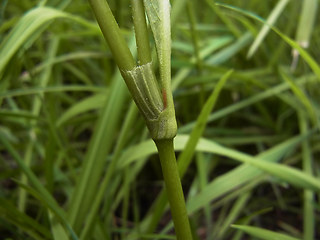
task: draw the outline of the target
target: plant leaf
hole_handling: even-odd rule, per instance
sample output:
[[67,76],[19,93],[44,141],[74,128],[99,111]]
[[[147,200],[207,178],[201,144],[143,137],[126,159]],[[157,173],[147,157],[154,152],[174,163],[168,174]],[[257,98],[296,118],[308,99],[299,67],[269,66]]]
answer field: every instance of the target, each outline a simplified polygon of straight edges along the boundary
[[286,6],[290,0],[281,0],[281,2],[280,0],[274,9],[273,9],[268,18],[266,22],[267,24],[263,26],[256,38],[250,47],[249,52],[248,50],[247,58],[251,58],[254,54],[262,42],[265,37],[268,33],[270,29],[269,25],[270,26],[271,26],[275,23],[279,16]]
[[252,236],[257,237],[261,239],[268,240],[299,240],[301,239],[296,238],[280,233],[256,227],[241,225],[232,225],[232,227],[243,231],[247,233]]

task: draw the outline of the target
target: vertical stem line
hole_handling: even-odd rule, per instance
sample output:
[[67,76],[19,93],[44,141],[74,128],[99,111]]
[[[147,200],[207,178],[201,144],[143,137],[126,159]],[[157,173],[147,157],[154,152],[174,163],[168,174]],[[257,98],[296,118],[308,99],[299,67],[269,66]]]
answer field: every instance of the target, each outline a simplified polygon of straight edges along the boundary
[[166,139],[164,140],[159,140],[155,141],[158,151],[160,159],[166,189],[170,205],[172,217],[174,224],[177,240],[192,240],[192,236],[188,217],[186,208],[185,201],[180,179],[176,161],[173,145],[173,139]]
[[143,0],[131,0],[132,9],[132,13],[136,40],[138,56],[140,62],[139,65],[143,65],[148,63],[151,62],[152,58],[151,57],[151,53],[149,41],[148,30],[146,20],[145,11],[143,3]]
[[[304,219],[303,234],[303,239],[306,240],[310,240],[314,239],[315,235],[315,223],[314,206],[313,208],[314,202],[314,194],[313,190],[305,189],[303,193],[303,198],[304,196],[303,203],[304,203],[303,208]],[[307,174],[312,176],[313,175],[312,160],[312,152],[308,140],[304,140],[302,143],[302,159],[303,171]],[[306,117],[305,117],[303,112],[298,112],[299,122],[300,126],[300,130],[302,134],[306,134],[308,131],[308,123]]]
[[118,25],[114,17],[106,0],[89,0],[101,30],[109,46],[113,56],[120,70],[125,71],[131,70],[135,67],[135,63],[132,55],[121,33]]

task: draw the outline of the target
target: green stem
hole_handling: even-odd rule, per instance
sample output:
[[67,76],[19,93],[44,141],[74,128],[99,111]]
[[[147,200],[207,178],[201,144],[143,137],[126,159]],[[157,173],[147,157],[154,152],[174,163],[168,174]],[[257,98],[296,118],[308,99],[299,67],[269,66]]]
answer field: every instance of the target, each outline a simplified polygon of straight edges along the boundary
[[170,205],[172,217],[174,224],[177,240],[192,240],[192,236],[188,217],[182,188],[178,170],[174,150],[173,143],[173,139],[167,139],[163,140],[156,140],[155,143],[157,147],[162,168],[163,175],[165,183],[167,193]]
[[152,61],[150,48],[149,39],[144,6],[143,4],[143,0],[131,0],[132,9],[132,13],[134,26],[136,39],[137,49],[139,61],[139,65],[143,65],[151,62]]
[[113,56],[118,66],[121,71],[126,71],[131,70],[135,67],[135,63],[132,55],[121,33],[117,23],[114,17],[106,0],[89,0],[101,30],[109,46]]
[[[315,195],[313,191],[306,188],[303,193],[303,216],[304,214],[303,223],[303,240],[310,240],[314,239],[315,233],[315,218],[314,211],[315,213],[314,205],[315,207],[314,199]],[[313,167],[312,152],[309,141],[307,139],[302,142],[302,161],[303,171],[307,174],[311,176],[313,175]],[[303,111],[299,111],[298,113],[300,129],[301,134],[306,134],[309,130],[308,121]]]

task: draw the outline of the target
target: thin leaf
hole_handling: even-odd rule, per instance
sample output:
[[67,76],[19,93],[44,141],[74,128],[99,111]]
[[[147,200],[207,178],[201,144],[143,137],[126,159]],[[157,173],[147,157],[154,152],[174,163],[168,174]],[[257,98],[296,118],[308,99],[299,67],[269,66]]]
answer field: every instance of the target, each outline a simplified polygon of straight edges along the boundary
[[[276,28],[269,25],[270,28],[276,33],[288,44],[299,52],[302,57],[317,76],[319,81],[320,81],[320,67],[315,60],[311,57],[309,53],[307,52],[301,47],[293,40],[284,34]],[[258,21],[267,25],[268,25],[265,20],[255,14],[235,7],[225,4],[216,4],[218,5],[237,12],[252,18]]]
[[[209,122],[212,122],[236,111],[238,111],[246,107],[265,99],[272,96],[279,94],[284,91],[289,89],[290,87],[287,83],[284,83],[277,85],[260,93],[253,95],[253,96],[243,100],[239,102],[226,107],[213,113],[209,116]],[[192,122],[180,127],[180,128],[178,132],[181,133],[185,133],[189,131],[190,131],[190,129],[194,127],[195,123],[196,122]],[[296,85],[304,84],[309,81],[313,80],[313,81],[317,78],[315,77],[311,78],[307,78],[303,77],[303,78],[296,81]]]
[[13,157],[19,166],[22,170],[27,176],[29,180],[35,187],[38,192],[39,195],[44,199],[46,203],[52,210],[58,218],[65,226],[71,234],[72,238],[76,240],[78,239],[76,235],[70,226],[66,219],[64,211],[63,211],[52,196],[46,189],[38,179],[34,173],[26,166],[23,160],[13,147],[1,133],[0,134],[0,140],[9,152]]
[[21,212],[7,200],[0,198],[0,212],[1,218],[3,218],[10,222],[11,222],[35,239],[40,240],[46,239],[50,239],[51,235],[50,231],[33,219],[27,215]]
[[273,9],[268,18],[266,21],[267,25],[266,23],[262,28],[254,41],[250,47],[249,52],[248,50],[247,58],[251,58],[254,54],[268,33],[270,29],[269,25],[270,26],[271,26],[275,23],[282,12],[290,0],[283,0],[279,1],[274,9]]
[[217,235],[219,239],[224,239],[222,238],[229,227],[236,219],[245,208],[245,205],[249,199],[251,194],[250,192],[245,192],[247,193],[242,194],[235,202],[230,210],[229,214],[227,215],[225,220],[221,226],[218,231],[218,235]]
[[297,238],[296,238],[280,233],[256,227],[247,226],[243,225],[232,225],[232,227],[243,231],[247,233],[252,236],[257,237],[261,239],[268,240],[301,240]]
[[79,91],[100,92],[104,92],[105,90],[104,88],[92,86],[71,85],[67,86],[58,86],[44,87],[40,87],[24,89],[16,89],[0,93],[0,98],[16,97],[21,96],[37,94],[50,93],[58,93],[62,91]]
[[67,234],[65,230],[57,220],[54,216],[50,210],[49,211],[49,219],[51,223],[51,229],[53,236],[54,240],[69,240],[68,234]]
[[87,111],[97,109],[102,107],[104,102],[106,101],[107,95],[105,94],[98,94],[91,96],[73,105],[63,113],[57,121],[55,126],[59,127],[72,118],[78,115]]
[[[303,208],[303,237],[304,240],[313,240],[315,233],[315,228],[316,224],[315,217],[315,195],[313,191],[306,189],[303,194],[304,195]],[[309,175],[313,176],[313,167],[314,165],[313,160],[313,156],[310,143],[307,139],[302,142],[302,162],[304,172]],[[309,131],[308,121],[303,112],[298,112],[299,121],[299,125],[301,133],[304,134]]]
[[249,32],[248,32],[244,34],[231,45],[221,50],[217,53],[213,55],[213,56],[206,60],[206,63],[212,65],[217,65],[223,63],[229,59],[240,51],[249,44],[252,38],[252,34]]
[[100,178],[103,171],[106,158],[112,146],[112,140],[117,128],[122,112],[121,110],[124,105],[127,94],[126,87],[122,80],[119,72],[118,71],[110,89],[110,95],[106,100],[100,116],[97,123],[92,137],[89,144],[82,167],[82,171],[78,179],[77,184],[69,202],[69,209],[68,218],[72,226],[74,226],[75,230],[79,231],[81,226],[86,218],[87,212],[95,196],[99,183]]
[[178,159],[178,164],[180,176],[182,177],[190,164],[190,162],[194,153],[198,141],[203,134],[207,121],[207,119],[212,110],[216,103],[218,97],[226,82],[232,74],[233,70],[231,70],[226,73],[223,76],[219,81],[215,87],[214,90],[203,107],[201,112],[198,118],[197,119],[196,124],[192,132],[184,150],[181,154]]
[[31,44],[30,40],[34,41],[35,40],[34,36],[44,31],[46,26],[54,20],[58,18],[62,18],[71,19],[80,23],[92,29],[96,29],[96,27],[90,23],[76,16],[66,13],[62,11],[47,7],[39,7],[27,12],[19,21],[11,31],[10,33],[0,46],[0,78],[6,66],[15,53],[26,43]]
[[[250,165],[244,164],[229,172],[217,178],[212,182],[200,193],[195,197],[190,199],[187,204],[188,212],[192,213],[213,200],[232,190],[238,186],[240,186],[262,174],[262,172],[256,168],[255,164]],[[228,156],[236,160],[247,162],[246,159],[251,163],[255,161],[263,164],[266,166],[258,167],[264,170],[267,170],[268,166],[272,169],[281,166],[281,169],[287,170],[288,167],[272,163],[280,160],[289,151],[295,148],[296,144],[300,143],[304,139],[310,135],[303,135],[288,140],[259,155],[256,157],[252,157],[234,150],[226,148],[207,140],[201,139],[198,143],[196,150],[199,151],[214,153],[223,156]],[[122,168],[134,161],[143,158],[148,155],[156,153],[156,149],[152,141],[146,141],[135,146],[127,150],[123,155],[119,161],[119,168]],[[315,187],[318,188],[320,184],[319,181],[303,174],[296,169],[293,174],[298,172],[299,177],[304,179],[306,176],[308,183],[303,182],[311,188]],[[186,143],[189,137],[185,135],[178,135],[175,140],[175,149],[178,150],[184,149]],[[289,179],[289,182],[295,181],[298,179]],[[276,174],[280,179],[281,177],[278,172]],[[301,186],[302,183],[296,183]],[[266,163],[265,160],[271,161]],[[280,175],[282,175],[281,170]]]
[[294,93],[301,103],[303,104],[307,111],[311,120],[315,126],[317,123],[317,119],[316,112],[312,105],[312,104],[309,99],[306,95],[292,79],[287,75],[283,72],[281,72],[281,75],[283,79],[287,82]]
[[309,46],[309,42],[313,29],[317,14],[318,2],[320,1],[316,0],[303,0],[302,7],[301,12],[302,10],[302,12],[300,16],[299,23],[297,30],[296,36],[296,40],[302,47],[306,48]]

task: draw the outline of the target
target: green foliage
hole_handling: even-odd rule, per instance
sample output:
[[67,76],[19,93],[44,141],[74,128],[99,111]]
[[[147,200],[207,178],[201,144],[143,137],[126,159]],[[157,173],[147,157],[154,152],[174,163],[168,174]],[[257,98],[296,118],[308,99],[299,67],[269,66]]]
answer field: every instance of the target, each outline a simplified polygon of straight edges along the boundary
[[[174,239],[172,222],[167,213],[169,209],[156,148],[136,107],[132,102],[117,66],[131,72],[134,67],[147,64],[153,59],[151,69],[155,74],[153,89],[165,85],[171,71],[173,95],[178,126],[178,133],[174,143],[190,220],[196,239],[299,239],[312,240],[320,238],[320,201],[319,127],[320,107],[319,24],[319,15],[315,14],[317,1],[265,1],[257,0],[243,1],[225,0],[217,2],[204,0],[194,1],[172,0],[171,36],[172,44],[171,67],[160,62],[171,62],[166,53],[170,34],[164,34],[168,25],[157,25],[157,14],[161,14],[161,6],[145,3],[151,26],[136,34],[133,26],[143,24],[143,6],[133,6],[138,11],[133,22],[129,0],[107,0],[120,28],[113,34],[102,29],[105,37],[115,36],[123,42],[114,47],[125,54],[116,55],[106,44],[87,1],[49,0],[29,1],[10,0],[0,4],[0,239],[130,239]],[[152,102],[163,104],[161,90]],[[139,72],[138,84],[143,84],[145,72]],[[301,56],[297,63],[291,54],[292,50]],[[308,49],[298,45],[304,41],[310,42]],[[312,16],[306,14],[308,6],[313,9]],[[135,46],[134,34],[140,37]]]

